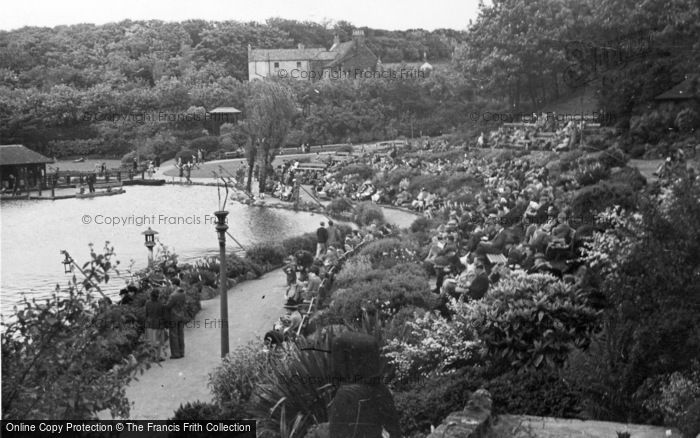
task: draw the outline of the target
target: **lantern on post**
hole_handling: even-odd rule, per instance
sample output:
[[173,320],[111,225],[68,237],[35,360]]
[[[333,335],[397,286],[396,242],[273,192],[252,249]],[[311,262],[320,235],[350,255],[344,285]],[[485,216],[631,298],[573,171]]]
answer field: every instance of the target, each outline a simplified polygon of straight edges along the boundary
[[64,256],[64,261],[63,259],[62,263],[64,267],[64,273],[71,273],[72,271],[72,263],[73,261],[67,251],[63,250],[61,252]]
[[145,246],[148,248],[149,254],[148,253],[149,267],[153,260],[153,248],[155,245],[155,236],[159,232],[152,230],[150,227],[145,231],[141,233],[145,236]]
[[218,235],[220,254],[220,276],[219,280],[220,296],[221,339],[221,358],[225,357],[229,351],[229,339],[228,318],[226,260],[225,243],[226,245],[226,232],[228,229],[226,222],[226,218],[229,212],[220,210],[213,213],[217,219],[216,228]]

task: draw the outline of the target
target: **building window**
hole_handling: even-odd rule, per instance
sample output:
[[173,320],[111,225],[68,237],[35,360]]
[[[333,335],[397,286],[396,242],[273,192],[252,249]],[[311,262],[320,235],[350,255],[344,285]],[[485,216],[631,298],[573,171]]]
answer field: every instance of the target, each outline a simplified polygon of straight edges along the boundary
[[298,61],[297,60],[296,66],[297,68],[301,68],[302,67],[302,63]]
[[279,68],[279,62],[274,62],[274,68]]

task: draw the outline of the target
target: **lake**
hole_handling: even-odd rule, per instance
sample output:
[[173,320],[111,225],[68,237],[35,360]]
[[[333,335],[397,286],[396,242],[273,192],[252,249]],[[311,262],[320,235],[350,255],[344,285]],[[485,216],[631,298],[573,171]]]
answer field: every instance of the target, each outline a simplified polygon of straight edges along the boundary
[[[4,202],[0,205],[0,312],[7,316],[24,292],[29,297],[48,297],[52,295],[56,284],[66,285],[71,274],[64,274],[62,250],[67,250],[79,266],[90,259],[88,243],[93,243],[97,253],[101,253],[107,240],[115,250],[115,260],[120,260],[121,278],[112,279],[106,288],[109,296],[116,297],[129,275],[126,271],[133,259],[132,271],[136,271],[146,266],[148,253],[141,233],[149,227],[158,232],[157,239],[178,255],[180,262],[189,262],[208,255],[218,255],[218,241],[213,214],[218,208],[217,187],[166,185],[161,187],[125,186],[126,194],[91,199],[27,200]],[[324,217],[317,214],[278,209],[245,206],[228,200],[227,204],[229,231],[243,246],[266,241],[277,241],[315,230]],[[236,244],[227,235],[227,249],[233,249]]]

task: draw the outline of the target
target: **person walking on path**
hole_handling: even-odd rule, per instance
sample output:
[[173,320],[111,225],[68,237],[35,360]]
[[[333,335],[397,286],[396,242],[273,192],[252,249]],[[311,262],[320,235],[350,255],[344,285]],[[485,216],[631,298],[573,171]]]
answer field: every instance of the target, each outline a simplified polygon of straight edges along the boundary
[[151,300],[146,303],[145,308],[145,317],[146,339],[156,350],[154,360],[159,361],[165,360],[166,353],[165,342],[165,332],[166,308],[159,300],[159,290],[154,288],[151,292]]
[[317,245],[316,258],[319,258],[327,253],[327,243],[329,235],[328,231],[325,227],[325,222],[321,222],[319,227],[316,232],[317,236]]
[[171,281],[175,288],[166,305],[166,308],[169,313],[169,335],[170,341],[171,359],[176,359],[184,357],[185,350],[184,335],[184,326],[188,319],[186,314],[185,305],[185,296],[184,291],[180,286],[180,280],[176,278]]

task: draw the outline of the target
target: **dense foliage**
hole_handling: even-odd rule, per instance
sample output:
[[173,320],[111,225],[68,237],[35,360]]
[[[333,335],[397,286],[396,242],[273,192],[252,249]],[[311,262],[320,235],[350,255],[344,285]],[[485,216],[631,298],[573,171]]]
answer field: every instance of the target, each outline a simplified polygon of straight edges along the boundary
[[42,303],[35,300],[24,302],[8,323],[2,322],[2,403],[3,419],[94,419],[97,411],[109,409],[113,416],[128,417],[129,405],[124,389],[137,372],[146,368],[151,351],[139,342],[141,330],[137,319],[128,307],[114,306],[95,296],[100,283],[108,282],[110,274],[114,273],[113,248],[106,248],[105,254],[97,254],[91,250],[91,261],[85,264],[91,273],[90,280],[80,281],[74,276],[66,289],[57,288],[55,296]]

